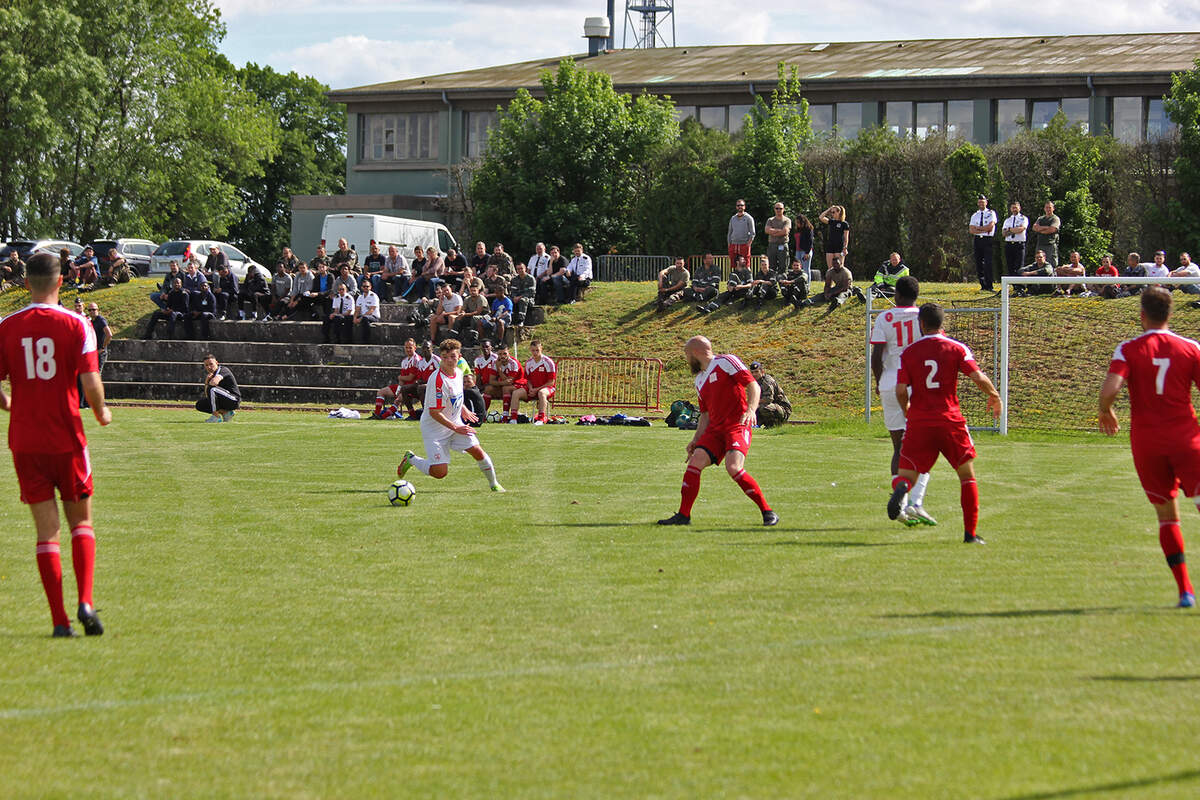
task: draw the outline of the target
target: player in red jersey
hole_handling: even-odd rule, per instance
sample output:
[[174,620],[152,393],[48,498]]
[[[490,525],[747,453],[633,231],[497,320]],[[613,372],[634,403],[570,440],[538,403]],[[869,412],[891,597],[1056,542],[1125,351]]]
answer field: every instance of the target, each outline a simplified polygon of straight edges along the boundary
[[1177,583],[1180,607],[1193,608],[1196,599],[1187,569],[1176,494],[1180,489],[1200,507],[1200,430],[1191,399],[1191,386],[1200,386],[1200,344],[1169,331],[1168,323],[1172,308],[1172,294],[1162,287],[1147,287],[1141,294],[1141,322],[1144,333],[1117,346],[1098,400],[1100,430],[1114,436],[1120,427],[1112,405],[1127,382],[1130,396],[1130,440],[1134,464],[1144,490],[1158,517],[1160,546]]
[[72,563],[78,590],[77,616],[87,635],[101,635],[104,629],[92,603],[95,540],[91,514],[92,472],[79,411],[77,377],[97,421],[103,426],[112,422],[99,373],[95,334],[89,322],[58,305],[62,278],[58,259],[48,254],[38,254],[27,263],[27,281],[32,304],[0,321],[0,380],[10,379],[12,398],[0,390],[0,409],[10,411],[9,438],[22,501],[30,506],[37,533],[36,560],[53,621],[55,638],[75,636],[64,605],[59,539],[60,519],[54,495],[57,488],[71,533]]
[[[417,356],[417,350],[416,343],[411,337],[404,341],[405,358],[402,360],[396,383],[391,384],[380,388],[375,399],[375,408],[370,419],[389,419],[399,414],[398,408],[404,400],[402,396],[402,390],[404,386],[415,383],[417,374],[414,362]],[[410,414],[414,413],[412,393],[411,392],[407,403]]]
[[547,421],[548,401],[555,396],[557,369],[553,360],[543,354],[541,342],[535,339],[530,342],[530,358],[524,365],[527,386],[514,388],[510,405],[510,414],[513,419],[518,415],[520,402],[525,399],[532,399],[536,401],[537,412],[533,421],[533,425],[543,425]]
[[[497,359],[491,369],[489,376],[488,395],[501,398],[503,408],[508,409],[511,405],[512,395],[517,389],[527,389],[527,381],[522,365],[512,354],[508,346],[501,341],[497,347]],[[513,411],[507,421],[512,424],[517,424],[517,414]]]
[[909,491],[921,473],[928,473],[940,454],[944,455],[960,478],[965,543],[985,543],[976,533],[978,514],[978,490],[973,465],[976,454],[957,396],[958,373],[966,375],[988,396],[987,405],[997,418],[1002,412],[1002,401],[991,381],[980,369],[967,345],[948,337],[943,333],[944,311],[936,302],[920,306],[918,316],[922,337],[908,346],[901,355],[895,393],[901,409],[905,412],[906,426],[901,445],[898,476],[893,479],[893,491],[887,506],[889,518],[895,520],[899,517]]
[[702,470],[724,460],[728,474],[761,511],[764,525],[770,526],[778,524],[779,517],[768,505],[757,482],[743,468],[751,441],[751,432],[760,397],[760,389],[752,374],[736,356],[730,354],[714,355],[710,341],[702,336],[695,336],[685,344],[685,354],[695,378],[701,412],[695,435],[687,446],[688,459],[681,490],[681,503],[678,511],[671,517],[657,521],[661,525],[689,525],[693,505],[698,494]]

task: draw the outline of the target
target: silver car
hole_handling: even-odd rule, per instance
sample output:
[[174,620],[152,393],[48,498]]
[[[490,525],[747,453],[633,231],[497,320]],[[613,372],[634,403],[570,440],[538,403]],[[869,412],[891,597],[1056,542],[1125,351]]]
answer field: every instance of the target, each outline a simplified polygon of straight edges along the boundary
[[252,266],[256,268],[270,280],[270,271],[234,246],[227,243],[208,240],[172,240],[159,245],[150,258],[150,275],[168,273],[171,260],[178,262],[181,268],[185,268],[188,260],[195,257],[203,267],[212,246],[216,246],[228,259],[232,273],[239,281],[243,279],[248,269]]

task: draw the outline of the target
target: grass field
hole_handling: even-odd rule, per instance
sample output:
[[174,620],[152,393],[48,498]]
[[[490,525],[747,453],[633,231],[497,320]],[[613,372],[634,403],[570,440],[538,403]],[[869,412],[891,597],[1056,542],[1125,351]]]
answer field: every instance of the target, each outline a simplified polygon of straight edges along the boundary
[[[926,505],[944,524],[910,531],[884,518],[890,445],[880,430],[842,423],[759,434],[748,463],[783,520],[770,530],[723,472],[706,471],[692,528],[660,528],[647,523],[675,509],[686,434],[663,429],[485,426],[481,434],[509,494],[493,496],[468,458],[459,458],[443,483],[415,475],[418,497],[410,509],[389,508],[383,495],[402,449],[420,444],[415,424],[329,421],[317,415],[246,411],[232,425],[204,426],[195,412],[119,409],[110,429],[88,425],[97,477],[97,602],[109,631],[101,639],[53,640],[33,558],[33,535],[7,458],[0,470],[0,743],[0,797],[743,797],[960,798],[1194,797],[1198,794],[1196,614],[1171,608],[1176,590],[1159,551],[1153,515],[1134,481],[1127,443],[1090,437],[979,437],[984,548],[962,546],[956,481],[944,463],[936,468]],[[1190,513],[1183,524],[1194,547],[1198,520]]]

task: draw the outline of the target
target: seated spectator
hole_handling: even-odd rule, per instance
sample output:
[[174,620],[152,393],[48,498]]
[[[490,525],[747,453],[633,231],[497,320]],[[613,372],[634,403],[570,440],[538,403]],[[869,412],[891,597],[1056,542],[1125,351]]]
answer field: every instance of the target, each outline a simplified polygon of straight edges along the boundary
[[431,376],[440,368],[440,356],[432,352],[432,343],[428,340],[424,340],[417,349],[417,355],[411,366],[415,375],[415,381],[401,387],[401,399],[409,413],[408,417],[410,421],[419,419],[421,415],[414,410],[414,402],[420,400],[423,404],[425,395],[426,385]]
[[[527,387],[526,377],[522,365],[512,355],[508,345],[499,340],[496,348],[497,359],[489,374],[489,381],[484,394],[495,399],[501,399],[503,409],[511,408],[511,401],[513,392],[518,389],[523,389]],[[515,424],[517,421],[515,417],[510,417],[509,422]]]
[[[1047,259],[1045,251],[1040,249],[1035,252],[1034,262],[1020,269],[1018,275],[1022,277],[1051,277],[1054,269]],[[1051,292],[1050,286],[1033,285],[1026,287],[1022,287],[1017,290],[1016,295],[1021,296],[1043,294]]]
[[[415,383],[417,378],[416,360],[417,351],[416,342],[411,338],[407,338],[404,343],[405,356],[401,363],[399,375],[396,382],[387,386],[380,388],[375,399],[375,409],[369,419],[387,419],[397,415],[399,406],[402,402],[402,388],[406,385]],[[413,413],[410,399],[408,409]]]
[[144,341],[154,339],[155,328],[159,320],[166,320],[168,328],[168,338],[174,338],[176,323],[186,317],[190,309],[189,294],[182,289],[182,279],[175,278],[172,289],[167,296],[165,308],[152,313],[143,337]]
[[204,383],[204,395],[195,405],[197,410],[211,415],[204,422],[231,422],[240,403],[241,395],[236,380],[229,369],[220,365],[212,354],[207,354],[204,359],[205,378]]
[[354,324],[361,332],[360,339],[362,344],[371,344],[371,339],[370,329],[373,324],[377,324],[380,320],[380,300],[378,296],[372,289],[369,283],[364,280],[364,288],[356,302],[354,318]]
[[512,257],[504,251],[503,244],[498,242],[494,247],[493,253],[489,259],[488,264],[497,266],[497,274],[507,278],[515,274],[515,268]]
[[436,288],[446,282],[444,278],[445,268],[445,260],[436,247],[426,247],[426,264],[422,274],[427,278],[428,286],[426,293],[428,297],[436,297]]
[[511,280],[507,288],[507,293],[513,304],[512,320],[514,325],[518,327],[524,326],[526,317],[530,309],[535,305],[536,291],[535,279],[529,274],[527,266],[519,261],[516,265],[516,274]]
[[506,286],[500,285],[497,289],[497,296],[491,302],[488,314],[478,317],[478,328],[481,338],[489,338],[499,343],[504,341],[508,326],[511,324],[513,306],[512,302],[507,296]]
[[484,411],[486,412],[492,398],[486,394],[486,388],[490,381],[490,375],[498,356],[493,350],[491,341],[485,339],[480,344],[480,354],[474,360],[473,364],[478,386],[483,393]]
[[229,266],[230,262],[226,254],[216,245],[210,245],[209,252],[203,267],[203,271],[209,275],[214,275],[219,274],[220,266]]
[[775,299],[778,295],[777,277],[771,269],[770,261],[767,256],[759,256],[759,269],[753,276],[750,290],[743,301],[743,306],[748,307],[751,303],[760,308],[767,301]]
[[461,293],[461,286],[465,271],[468,267],[465,257],[453,248],[448,248],[444,261],[444,270],[441,277],[449,284],[454,292]]
[[431,260],[425,254],[421,246],[415,246],[415,256],[412,266],[412,279],[403,296],[406,300],[414,302],[436,296],[434,280],[436,276],[437,268],[436,264],[431,266]]
[[215,314],[217,319],[237,319],[237,310],[238,286],[237,281],[230,268],[226,265],[221,267],[212,286],[212,291],[216,300]]
[[556,279],[556,290],[559,303],[574,303],[581,299],[585,290],[589,287],[593,276],[591,257],[585,253],[582,243],[576,243],[573,247],[573,256],[569,262],[565,279]]
[[444,330],[452,327],[461,314],[464,302],[461,296],[453,292],[448,283],[443,283],[437,287],[438,302],[430,319],[430,341],[436,344],[439,325]]
[[318,294],[314,289],[314,275],[310,270],[307,263],[301,261],[297,272],[292,278],[291,290],[286,305],[282,310],[283,317],[290,320],[301,319],[311,319],[313,310],[318,298]]
[[479,339],[480,335],[478,325],[479,318],[489,313],[489,305],[481,293],[478,285],[470,285],[464,298],[461,312],[455,324],[458,338],[463,341],[465,346],[473,346]]
[[327,344],[333,343],[346,344],[352,343],[352,334],[355,312],[355,305],[353,296],[349,292],[345,282],[337,284],[329,312],[322,321],[323,342]]
[[756,421],[759,426],[766,428],[778,426],[784,424],[790,416],[792,408],[785,394],[774,377],[766,373],[760,362],[754,360],[749,366],[752,374],[760,387],[760,400],[756,416]]
[[101,263],[99,286],[111,286],[121,283],[128,283],[132,277],[132,272],[125,258],[119,254],[115,248],[110,248],[106,258]]
[[316,255],[309,263],[310,270],[314,275],[318,274],[319,267],[323,265],[331,276],[336,276],[336,272],[330,269],[331,261],[326,253],[326,249],[323,245],[319,245],[316,250]]
[[532,424],[541,425],[548,421],[548,404],[555,392],[557,372],[555,363],[548,357],[543,354],[541,342],[535,338],[529,345],[531,358],[523,365],[527,385],[514,387],[509,406],[509,421],[517,421],[521,400],[530,399],[535,400],[537,411]]
[[486,296],[487,289],[482,279],[476,275],[473,268],[468,267],[464,275],[463,288],[463,292],[468,291],[471,286],[477,287],[481,296]]
[[465,367],[465,362],[460,355],[460,363],[464,364],[463,379],[463,405],[475,415],[476,420],[467,424],[473,427],[478,427],[484,423],[486,414],[486,404],[479,387],[477,378],[469,367]]
[[338,287],[344,285],[349,295],[354,296],[359,292],[359,284],[355,276],[351,272],[351,267],[347,264],[343,263],[338,269],[338,273],[334,280],[333,288],[335,295],[338,290]]
[[[99,263],[91,246],[87,246],[81,255],[74,260],[73,264],[76,283],[81,286],[95,286],[99,280]],[[163,296],[169,292],[173,284],[173,277],[168,281],[164,282],[165,287],[162,292]],[[177,262],[172,262],[175,266],[175,272],[180,271]],[[17,253],[13,252],[10,257],[15,257]]]
[[845,267],[841,255],[836,255],[831,259],[832,265],[825,275],[829,287],[819,294],[813,296],[804,302],[805,307],[828,303],[830,312],[839,307],[852,297],[856,297],[865,302],[865,296],[861,289],[853,285],[853,278],[849,269]]
[[199,265],[194,261],[190,261],[181,277],[183,290],[188,293],[189,297],[193,304],[198,301],[198,295],[203,291],[208,290],[208,281],[204,274],[199,271]]
[[358,255],[349,245],[345,238],[338,239],[338,249],[331,257],[330,268],[336,274],[341,274],[341,270],[343,266],[349,269],[350,273],[358,272]]
[[[1200,267],[1191,262],[1190,254],[1186,252],[1181,252],[1180,257],[1180,267],[1170,272],[1170,277],[1195,278],[1200,279]],[[1194,284],[1184,284],[1174,285],[1169,288],[1173,289],[1177,288],[1184,293],[1200,295],[1200,283]]]
[[490,302],[496,299],[499,295],[498,289],[503,288],[507,295],[507,289],[509,282],[508,278],[499,274],[496,264],[490,264],[482,278],[485,288],[484,296]]
[[[1121,277],[1147,277],[1147,269],[1152,264],[1145,262],[1140,262],[1140,255],[1136,252],[1130,252],[1127,257],[1127,262],[1126,266],[1121,273]],[[1130,284],[1126,288],[1130,294],[1139,294],[1146,284]]]
[[386,261],[377,243],[372,242],[369,247],[369,253],[362,263],[362,277],[359,285],[365,288],[368,284],[377,295],[383,296],[383,272]]
[[557,289],[560,280],[569,280],[569,262],[562,254],[558,246],[554,245],[549,248],[550,263],[548,269],[548,273],[543,277],[539,278],[539,288],[538,303],[544,305],[557,301]]
[[543,242],[538,242],[535,246],[535,251],[527,262],[529,274],[535,279],[535,302],[541,304],[548,302],[548,296],[544,294],[543,285],[543,278],[546,278],[547,289],[551,288],[548,281],[551,270],[551,259]]
[[281,252],[281,256],[276,266],[282,265],[289,274],[293,274],[298,270],[299,266],[302,261],[296,257],[290,247],[284,246]]
[[269,301],[268,310],[264,320],[268,321],[274,318],[282,319],[286,315],[291,298],[293,283],[292,275],[287,271],[286,265],[282,261],[276,265],[276,271],[269,286]]
[[[1079,251],[1073,250],[1068,254],[1068,262],[1059,266],[1054,269],[1054,274],[1059,277],[1077,277],[1082,278],[1086,276],[1086,269],[1080,259]],[[1054,295],[1070,297],[1072,293],[1073,285],[1069,285],[1057,287],[1054,291]],[[1084,294],[1091,296],[1081,280],[1080,285]]]
[[381,275],[381,285],[375,289],[385,302],[394,302],[396,298],[402,297],[407,289],[411,278],[411,272],[407,261],[395,245],[390,244]]
[[888,260],[879,267],[874,277],[870,290],[873,297],[894,297],[896,284],[899,278],[909,275],[910,271],[898,252],[892,252],[889,256]]
[[[165,276],[157,291],[150,293],[150,300],[161,309],[166,309],[166,297],[173,288],[175,279],[183,279],[183,274],[177,261],[173,260],[169,263],[169,271]],[[84,267],[79,267],[80,273],[82,275],[83,270],[89,269],[86,264]]]
[[489,259],[484,242],[480,241],[475,244],[475,252],[470,261],[470,265],[474,271],[476,275],[482,275],[486,270]]
[[6,289],[12,286],[25,286],[26,264],[20,257],[16,249],[11,249],[7,260],[0,262],[0,287]]
[[664,311],[682,299],[691,277],[690,273],[686,268],[684,258],[680,256],[675,258],[673,265],[661,271],[658,276],[656,306],[657,311]]
[[69,287],[77,285],[76,277],[76,273],[73,262],[70,256],[70,250],[64,247],[59,250],[59,261],[60,273],[63,279],[64,287]]
[[713,254],[705,252],[701,265],[691,277],[691,286],[684,292],[683,299],[690,302],[707,303],[716,298],[719,291],[722,276],[720,268],[716,266]]
[[[1129,295],[1117,284],[1097,284],[1090,287],[1090,291],[1095,295],[1108,299]],[[1101,263],[1096,272],[1096,277],[1119,277],[1118,271],[1112,262],[1112,256],[1106,255],[1101,258]]]
[[788,272],[779,280],[780,292],[785,302],[789,302],[797,309],[801,308],[808,297],[809,273],[804,267],[802,261],[794,260]]
[[199,321],[202,339],[207,340],[212,339],[210,321],[215,317],[216,301],[214,294],[205,283],[203,289],[195,293],[189,293],[189,310],[184,319],[185,338],[190,339],[195,339],[195,323]]
[[238,298],[239,311],[245,319],[257,320],[260,315],[266,317],[270,296],[270,292],[267,282],[259,271],[255,269],[248,269],[240,285]]
[[1166,253],[1162,249],[1155,252],[1153,264],[1145,265],[1145,273],[1147,277],[1154,278],[1162,278],[1169,277],[1170,271],[1165,264]]
[[312,305],[315,316],[324,321],[329,315],[335,290],[335,278],[328,270],[327,264],[318,261],[314,274],[311,292]]
[[753,275],[747,265],[743,256],[737,255],[727,283],[727,289],[715,299],[707,304],[698,306],[697,310],[702,313],[711,313],[724,305],[747,297],[753,282]]

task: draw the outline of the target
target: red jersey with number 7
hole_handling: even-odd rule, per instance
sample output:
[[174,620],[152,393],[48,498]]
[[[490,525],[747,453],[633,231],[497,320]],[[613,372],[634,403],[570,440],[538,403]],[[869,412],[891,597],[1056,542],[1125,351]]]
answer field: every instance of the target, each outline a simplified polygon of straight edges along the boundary
[[1118,344],[1108,371],[1123,377],[1128,382],[1131,405],[1130,425],[1132,438],[1193,439],[1199,431],[1191,397],[1191,386],[1200,386],[1200,343],[1164,329],[1152,329],[1137,337]]
[[910,404],[906,416],[908,425],[919,424],[965,424],[957,395],[957,374],[970,375],[980,370],[970,350],[965,344],[939,333],[926,336],[909,345],[901,354],[897,384],[908,384]]
[[89,321],[58,305],[32,304],[0,321],[0,379],[9,378],[12,389],[9,446],[13,452],[55,454],[81,451],[87,446],[80,415],[76,380],[79,373],[98,372],[97,346],[94,331]]

